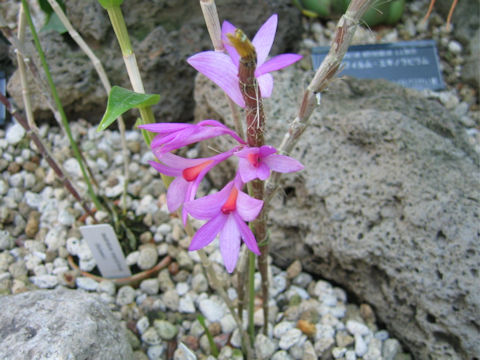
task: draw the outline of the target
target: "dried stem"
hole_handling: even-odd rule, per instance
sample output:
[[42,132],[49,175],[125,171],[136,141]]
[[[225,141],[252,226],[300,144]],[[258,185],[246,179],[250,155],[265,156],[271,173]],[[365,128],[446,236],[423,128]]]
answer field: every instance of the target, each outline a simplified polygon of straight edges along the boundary
[[[31,129],[36,129],[36,125],[34,121],[34,118],[31,104],[30,91],[28,84],[26,73],[26,69],[22,54],[18,50],[16,56],[17,57],[18,69],[19,71],[22,90],[22,96],[24,104],[26,117],[27,117],[28,124]],[[20,44],[24,44],[25,36],[26,24],[27,26],[25,13],[23,9],[23,5],[20,5],[18,20],[18,40]]]
[[97,222],[92,211],[89,208],[85,200],[82,199],[75,187],[67,177],[66,177],[64,172],[51,153],[48,149],[48,147],[44,145],[36,129],[30,127],[27,120],[17,112],[9,101],[4,95],[0,93],[0,100],[5,106],[7,110],[18,122],[25,130],[27,134],[35,144],[38,151],[46,160],[55,173],[66,188],[81,205],[88,215],[90,215],[95,223]]
[[[367,9],[368,9],[375,0],[352,0],[346,12],[340,19],[337,25],[336,31],[328,54],[320,66],[304,93],[301,105],[297,116],[291,124],[289,130],[285,135],[278,152],[285,153],[290,153],[309,124],[309,120],[313,111],[319,103],[321,93],[328,85],[332,81],[339,70],[341,62],[353,38],[356,29],[361,18]],[[270,201],[279,186],[280,173],[274,173],[270,178],[266,184],[265,191],[264,208],[269,206]]]
[[[110,82],[101,62],[73,26],[66,16],[62,9],[58,4],[56,0],[48,0],[50,5],[59,18],[62,23],[65,27],[72,38],[89,58],[91,61],[100,79],[103,86],[108,94],[110,93],[111,87]],[[126,196],[129,176],[128,163],[128,152],[125,135],[125,124],[123,119],[121,116],[117,119],[121,138],[122,151],[123,155],[125,184],[123,194],[123,210],[126,211]]]

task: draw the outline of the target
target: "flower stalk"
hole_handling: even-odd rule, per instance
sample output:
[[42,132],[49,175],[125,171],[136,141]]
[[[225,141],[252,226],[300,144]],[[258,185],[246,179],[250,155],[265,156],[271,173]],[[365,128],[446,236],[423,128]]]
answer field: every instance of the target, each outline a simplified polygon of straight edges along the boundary
[[[247,142],[250,147],[260,147],[264,145],[264,140],[265,118],[262,99],[261,92],[256,79],[255,73],[257,62],[257,55],[254,47],[248,38],[240,29],[236,29],[235,34],[226,34],[229,40],[240,56],[238,72],[238,76],[240,88],[245,104],[245,109],[247,129]],[[260,245],[259,249],[261,253],[258,257],[258,266],[261,277],[261,283],[263,304],[264,326],[264,334],[266,335],[268,331],[268,298],[269,294],[268,271],[268,258],[269,248],[266,239],[266,213],[264,207],[257,218],[251,223],[251,227],[256,239]],[[250,195],[257,199],[263,200],[264,196],[264,180],[256,179],[251,182],[249,187]],[[249,327],[253,327],[253,310],[253,296],[252,291],[249,291]],[[253,253],[249,257],[249,275],[252,268],[252,263],[255,258]]]

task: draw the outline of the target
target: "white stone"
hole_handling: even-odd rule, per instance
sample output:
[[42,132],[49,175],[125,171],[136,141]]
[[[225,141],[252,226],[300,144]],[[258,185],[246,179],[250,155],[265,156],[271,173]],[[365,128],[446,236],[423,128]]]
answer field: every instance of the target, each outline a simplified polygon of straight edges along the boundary
[[47,246],[49,251],[55,251],[59,249],[60,247],[65,246],[65,239],[66,235],[64,230],[60,227],[57,226],[50,229],[46,235],[45,239],[45,243]]
[[0,180],[0,195],[4,195],[6,194],[8,190],[8,186],[5,180],[1,179]]
[[135,291],[131,286],[127,285],[120,288],[117,294],[116,301],[117,305],[124,306],[122,305],[127,305],[133,303],[135,298]]
[[142,281],[140,285],[140,289],[146,294],[150,295],[154,295],[158,293],[159,289],[159,284],[157,278],[152,278],[154,279],[147,279]]
[[345,354],[347,350],[348,349],[344,348],[335,347],[332,351],[332,356],[336,359],[342,358]]
[[351,350],[348,350],[345,354],[345,360],[356,360],[356,356],[355,351]]
[[347,330],[353,335],[358,335],[365,336],[371,333],[370,329],[365,325],[357,321],[353,320],[349,320],[346,324]]
[[64,170],[70,175],[78,178],[82,177],[82,172],[79,164],[76,158],[68,158],[63,164]]
[[273,334],[276,338],[280,339],[283,335],[284,334],[291,329],[294,328],[294,323],[286,321],[285,321],[278,323],[273,329]]
[[255,343],[255,353],[258,358],[263,360],[264,359],[266,360],[271,358],[277,347],[274,341],[271,340],[266,336],[261,333],[260,333],[256,336]]
[[79,268],[83,271],[89,272],[93,270],[96,266],[96,262],[95,259],[91,258],[92,259],[80,259],[79,264]]
[[462,52],[462,46],[458,41],[452,40],[448,43],[448,47],[449,51],[455,54],[458,54]]
[[138,321],[137,320],[136,327],[140,334],[142,334],[148,329],[149,325],[149,321],[147,317],[146,316],[142,316]]
[[188,283],[184,282],[179,282],[181,283],[177,283],[176,288],[176,290],[179,296],[183,296],[184,295],[189,291],[189,287]]
[[127,265],[130,266],[135,265],[137,262],[140,254],[139,251],[134,251],[127,255],[126,260]]
[[186,295],[181,298],[180,298],[178,306],[178,311],[182,313],[195,313],[196,310],[195,307],[194,303],[190,295],[188,294],[186,294]]
[[12,237],[8,231],[4,230],[0,230],[0,251],[4,250],[8,250],[12,248],[15,244],[14,238]]
[[53,288],[58,285],[58,281],[57,276],[53,275],[41,275],[39,276],[33,276],[29,278],[32,283],[37,286],[37,287],[46,289],[49,288]]
[[97,289],[97,292],[101,293],[105,293],[111,296],[114,296],[116,291],[115,284],[113,281],[109,280],[104,280],[100,282]]
[[96,291],[98,287],[99,283],[93,279],[86,277],[77,277],[76,279],[76,283],[77,287],[88,291]]
[[279,346],[281,349],[286,350],[295,345],[299,342],[302,335],[302,331],[296,328],[292,328],[282,335],[280,339]]
[[367,345],[365,341],[361,335],[357,334],[355,336],[355,353],[358,357],[362,357],[367,353],[368,349]]
[[205,317],[205,318],[211,322],[215,322],[220,320],[224,315],[224,309],[222,305],[210,299],[205,299],[199,302],[199,308],[202,313]]
[[220,324],[222,329],[222,333],[227,334],[232,333],[237,327],[235,320],[231,314],[227,314],[220,320]]
[[25,134],[25,130],[24,129],[20,124],[16,123],[15,123],[7,129],[6,132],[5,138],[8,144],[10,144],[14,145],[21,141]]

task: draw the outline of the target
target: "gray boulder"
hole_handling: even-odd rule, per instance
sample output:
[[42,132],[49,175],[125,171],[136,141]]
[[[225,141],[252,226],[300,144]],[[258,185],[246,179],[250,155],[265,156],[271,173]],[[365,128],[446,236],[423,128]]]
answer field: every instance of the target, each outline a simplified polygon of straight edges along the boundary
[[[345,78],[334,82],[323,96],[321,105],[311,119],[311,124],[292,154],[306,166],[304,172],[283,177],[283,188],[273,201],[270,215],[272,256],[278,265],[286,266],[296,259],[301,259],[303,269],[339,283],[364,301],[373,305],[379,318],[398,339],[419,359],[454,359],[471,358],[479,354],[480,305],[478,265],[480,261],[479,222],[480,189],[478,159],[457,119],[435,100],[428,99],[416,92],[385,81],[359,80]],[[278,146],[288,125],[294,118],[303,87],[311,77],[294,68],[276,74],[274,94],[265,104],[268,121],[266,135],[269,145]],[[196,91],[196,120],[209,118],[230,121],[229,109],[218,89],[203,77],[198,77]],[[211,179],[218,186],[227,179],[217,171]],[[214,144],[216,150],[223,144]]]
[[[187,64],[186,59],[197,52],[212,48],[201,12],[199,2],[162,0],[163,1],[138,0],[124,2],[122,8],[145,86],[146,92],[161,94],[161,100],[154,108],[157,121],[191,121],[194,105],[192,97],[195,70]],[[52,74],[62,101],[68,112],[76,117],[81,116],[93,123],[98,123],[106,107],[106,95],[88,58],[66,34],[62,36],[51,32],[41,32],[40,38],[45,50]],[[106,13],[96,0],[66,2],[68,16],[78,32],[82,35],[102,62],[110,78],[112,84],[130,88],[121,53]],[[222,22],[226,18],[252,36],[261,24],[273,13],[279,13],[279,28],[274,48],[277,52],[293,46],[294,42],[301,38],[301,15],[289,0],[255,1],[226,0],[218,3],[218,12]],[[16,71],[9,81],[8,88],[10,94],[18,104],[22,105],[19,75]],[[45,102],[38,94],[33,100],[33,107],[37,117],[52,118]],[[0,12],[13,23],[13,18],[9,9],[17,6],[16,1],[8,0],[13,4],[0,8]],[[245,22],[245,9],[248,9],[248,18],[256,21]]]
[[60,289],[55,290],[41,290],[0,297],[0,354],[0,358],[5,360],[36,359],[68,359],[85,360],[89,359],[104,360],[119,359],[126,360],[133,359],[133,353],[124,328],[120,325],[119,321],[114,318],[107,305],[101,302],[97,296],[79,291]]

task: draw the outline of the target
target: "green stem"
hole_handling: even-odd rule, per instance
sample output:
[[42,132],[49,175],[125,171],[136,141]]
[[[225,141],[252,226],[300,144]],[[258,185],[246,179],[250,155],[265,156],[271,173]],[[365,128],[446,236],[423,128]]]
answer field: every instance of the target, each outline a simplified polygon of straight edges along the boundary
[[255,337],[254,320],[254,310],[255,290],[254,281],[256,256],[253,252],[249,251],[249,255],[248,278],[248,287],[249,285],[248,294],[249,298],[248,313],[248,332],[250,336],[251,345],[254,346]]
[[58,94],[46,61],[46,58],[42,48],[34,25],[32,19],[29,7],[27,0],[22,0],[22,3],[29,26],[32,33],[33,39],[49,85],[55,102],[59,112],[66,133],[75,156],[78,162],[85,181],[87,185],[88,193],[98,210],[103,208],[94,191],[83,162],[78,146],[73,138],[69,124]]

